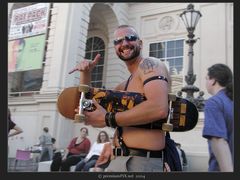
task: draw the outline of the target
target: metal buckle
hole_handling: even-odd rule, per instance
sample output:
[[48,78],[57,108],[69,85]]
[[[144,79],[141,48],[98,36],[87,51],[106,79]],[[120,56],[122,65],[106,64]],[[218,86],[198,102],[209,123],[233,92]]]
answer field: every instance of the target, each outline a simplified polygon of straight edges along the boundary
[[121,156],[123,156],[123,152],[121,148],[117,147],[115,149],[115,156],[120,156],[118,154],[118,150],[120,150],[121,154]]
[[150,151],[147,151],[147,156],[145,157],[150,158]]

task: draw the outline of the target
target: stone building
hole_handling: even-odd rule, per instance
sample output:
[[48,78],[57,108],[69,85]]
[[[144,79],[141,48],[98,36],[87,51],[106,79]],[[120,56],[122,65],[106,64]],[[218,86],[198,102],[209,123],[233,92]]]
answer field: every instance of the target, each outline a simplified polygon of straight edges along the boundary
[[[14,157],[17,148],[24,148],[32,146],[38,142],[38,138],[43,127],[48,126],[51,134],[57,139],[57,146],[64,149],[72,137],[77,135],[82,124],[74,124],[62,116],[58,113],[56,104],[58,95],[64,88],[78,85],[79,81],[79,73],[67,74],[83,58],[92,58],[98,51],[102,54],[104,58],[92,76],[93,80],[92,84],[99,87],[112,88],[122,81],[128,78],[129,74],[123,62],[118,59],[114,52],[113,39],[113,32],[118,25],[125,24],[133,25],[138,31],[143,41],[143,56],[154,56],[167,63],[173,82],[172,93],[179,91],[185,84],[184,77],[187,73],[188,63],[188,45],[184,42],[187,38],[187,32],[185,27],[179,16],[186,8],[189,3],[50,3],[44,53],[41,69],[36,70],[13,72],[9,72],[8,77],[8,105],[12,112],[13,120],[24,129],[24,133],[9,139],[9,145],[10,149],[9,156]],[[209,98],[205,88],[205,76],[207,67],[215,63],[225,63],[233,70],[233,3],[194,3],[194,9],[201,11],[202,16],[198,24],[194,33],[198,39],[194,46],[194,59],[193,64],[194,72],[197,77],[195,85],[205,92],[204,98]],[[200,112],[199,122],[194,130],[182,133],[171,133],[172,138],[177,142],[181,143],[182,147],[189,158],[190,164],[189,171],[206,171],[208,154],[207,145],[206,140],[201,137],[201,133],[204,119],[204,114]],[[8,3],[9,29],[12,18],[12,12],[17,9],[29,6],[37,3]],[[95,141],[97,133],[102,129],[89,127],[90,133],[89,137],[93,141]],[[110,128],[105,128],[111,136],[113,132]]]

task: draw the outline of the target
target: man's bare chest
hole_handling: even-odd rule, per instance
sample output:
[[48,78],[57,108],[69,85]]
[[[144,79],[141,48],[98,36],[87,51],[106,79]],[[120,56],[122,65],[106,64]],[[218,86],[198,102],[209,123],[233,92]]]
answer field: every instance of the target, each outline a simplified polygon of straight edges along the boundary
[[143,84],[140,78],[136,77],[132,77],[134,78],[130,78],[128,85],[127,84],[126,82],[127,90],[127,91],[134,92],[144,93]]

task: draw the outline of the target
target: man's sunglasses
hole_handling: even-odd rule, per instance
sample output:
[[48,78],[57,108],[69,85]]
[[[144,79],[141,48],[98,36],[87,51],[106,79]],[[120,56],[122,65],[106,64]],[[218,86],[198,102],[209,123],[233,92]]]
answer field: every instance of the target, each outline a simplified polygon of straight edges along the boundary
[[121,37],[119,38],[114,40],[113,42],[115,46],[123,42],[123,40],[130,41],[135,41],[139,38],[135,35],[127,35],[129,36]]

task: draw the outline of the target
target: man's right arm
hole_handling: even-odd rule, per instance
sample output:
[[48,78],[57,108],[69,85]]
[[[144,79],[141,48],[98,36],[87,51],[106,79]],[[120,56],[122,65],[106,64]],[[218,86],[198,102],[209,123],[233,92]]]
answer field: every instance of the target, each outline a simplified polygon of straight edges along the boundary
[[90,85],[91,81],[91,72],[92,70],[96,65],[101,58],[101,55],[99,54],[97,54],[94,59],[93,61],[89,60],[85,60],[87,59],[80,61],[80,62],[76,67],[69,72],[69,74],[70,74],[76,71],[80,71],[80,84],[83,84]]

